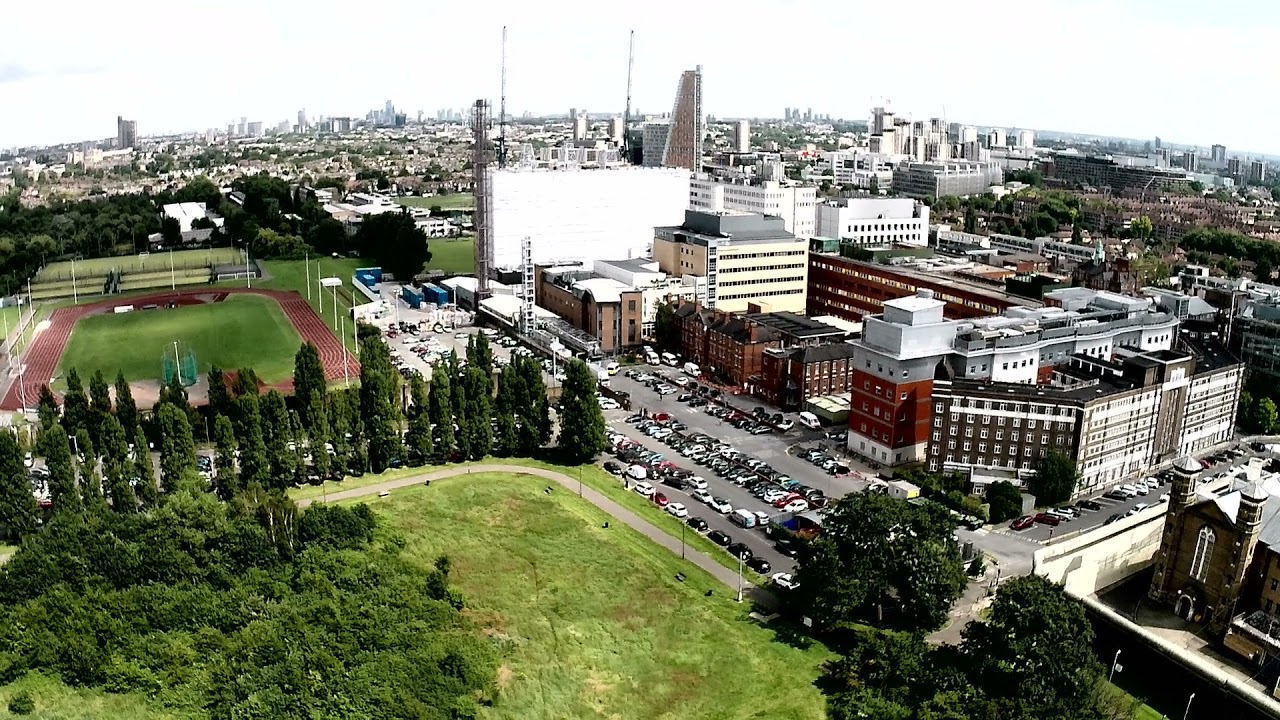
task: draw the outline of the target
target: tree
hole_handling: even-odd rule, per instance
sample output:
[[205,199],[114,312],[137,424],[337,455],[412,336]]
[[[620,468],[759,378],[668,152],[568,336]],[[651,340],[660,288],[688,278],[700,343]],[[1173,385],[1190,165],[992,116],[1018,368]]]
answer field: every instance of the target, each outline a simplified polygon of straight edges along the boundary
[[509,457],[519,454],[521,442],[518,400],[524,394],[522,386],[524,379],[515,367],[508,366],[501,374],[494,406],[495,431],[493,441],[493,453],[500,457]]
[[1055,505],[1070,499],[1080,478],[1074,460],[1061,450],[1055,448],[1049,450],[1045,455],[1037,460],[1034,466],[1035,474],[1030,480],[1030,488],[1040,506]]
[[139,426],[139,417],[136,402],[133,397],[131,387],[121,370],[114,382],[115,396],[115,414],[128,436],[132,437]]
[[561,398],[560,431],[558,441],[559,449],[568,462],[575,464],[591,461],[608,446],[603,414],[596,396],[597,382],[590,369],[583,361],[570,360],[565,369],[566,378],[563,384]]
[[262,436],[268,459],[269,479],[264,485],[265,488],[284,490],[292,483],[297,469],[296,455],[289,443],[294,443],[289,413],[283,396],[278,390],[270,390],[262,399],[260,404]]
[[111,500],[112,509],[119,513],[133,513],[137,511],[138,500],[130,481],[134,468],[128,460],[128,441],[123,428],[116,416],[108,414],[103,420],[100,433],[102,438],[101,445],[104,459],[103,464],[106,491]]
[[133,474],[136,479],[136,494],[139,500],[145,508],[153,508],[158,504],[159,494],[150,448],[142,428],[138,427],[135,431],[133,457]]
[[1263,283],[1270,283],[1274,272],[1274,266],[1269,260],[1262,258],[1255,262],[1254,271],[1254,275],[1257,280]]
[[173,247],[181,244],[182,238],[181,224],[178,219],[166,215],[161,221],[161,229],[162,241],[166,247]]
[[38,509],[31,488],[26,469],[23,464],[22,452],[14,435],[4,431],[0,436],[0,525],[7,531],[8,536],[20,540],[36,531]]
[[454,427],[454,415],[451,396],[450,380],[447,363],[438,361],[433,365],[430,390],[428,397],[428,420],[433,429],[431,460],[437,463],[449,462],[455,446]]
[[1072,224],[1072,229],[1071,242],[1078,245],[1083,244],[1082,227],[1078,218],[1076,218]]
[[95,443],[100,445],[100,437],[101,429],[106,417],[112,414],[112,403],[110,393],[110,388],[101,370],[96,370],[90,380],[89,391],[90,415],[91,419],[90,430]]
[[105,508],[105,501],[101,479],[98,473],[98,459],[91,439],[86,429],[82,428],[74,432],[74,447],[78,454],[79,485],[83,504],[86,509],[93,510]]
[[55,421],[41,432],[38,444],[38,450],[45,459],[47,469],[49,473],[48,484],[51,500],[56,512],[79,512],[83,507],[76,483],[75,472],[67,432],[61,424]]
[[319,416],[323,411],[327,386],[323,367],[317,349],[313,343],[306,342],[299,349],[295,357],[294,380],[294,394],[297,401],[299,414],[303,428],[309,432],[315,429]]
[[660,351],[676,353],[681,349],[681,334],[678,321],[675,315],[675,308],[671,303],[660,302],[655,310],[654,341]]
[[960,553],[954,540],[955,522],[944,507],[936,503],[920,506],[875,493],[865,493],[842,498],[826,511],[822,535],[811,542],[800,558],[795,597],[803,609],[821,627],[830,628],[869,622],[913,630],[929,630],[941,626],[967,583]]
[[460,448],[464,448],[465,459],[476,460],[482,459],[492,451],[492,401],[490,396],[491,376],[481,368],[475,365],[469,365],[463,370],[462,387],[462,398],[463,408],[459,444]]
[[239,450],[239,487],[246,487],[255,482],[265,488],[269,483],[269,463],[261,424],[262,422],[258,395],[250,393],[238,396],[234,402],[235,412],[233,421]]
[[423,271],[425,265],[432,257],[425,232],[417,227],[412,217],[406,212],[390,212],[371,216],[365,219],[355,240],[360,247],[362,256],[373,258],[385,270],[397,278],[407,282]]
[[1129,230],[1133,237],[1145,241],[1151,237],[1153,232],[1153,224],[1150,218],[1144,214],[1133,218],[1130,222]]
[[361,352],[360,415],[366,440],[369,464],[373,472],[379,473],[386,469],[392,461],[402,456],[401,438],[398,427],[400,419],[397,386],[398,375],[393,369],[386,344],[380,338],[372,337],[361,340]]
[[968,205],[965,210],[965,212],[963,224],[964,232],[972,234],[977,233],[977,218],[975,210],[972,205]]
[[69,432],[74,434],[82,428],[87,429],[91,428],[90,411],[90,405],[79,376],[76,370],[72,367],[68,372],[66,379],[67,389],[64,394],[63,407],[64,424]]
[[408,428],[405,438],[406,447],[410,457],[423,462],[432,457],[433,449],[428,390],[425,382],[420,375],[415,374],[412,378],[410,384],[412,403],[408,412]]
[[989,504],[989,520],[994,523],[1000,523],[1018,517],[1022,511],[1022,496],[1017,487],[1006,481],[997,481],[988,487],[986,497]]
[[217,364],[211,366],[207,376],[209,389],[208,394],[208,411],[216,415],[230,415],[232,411],[230,390],[227,385],[225,371]]
[[224,501],[229,501],[242,489],[235,471],[235,461],[236,441],[232,424],[228,417],[220,414],[216,416],[214,423],[214,431],[216,451],[214,485],[216,494]]
[[474,345],[468,349],[468,358],[472,364],[482,369],[487,375],[492,376],[493,372],[493,350],[487,336],[483,333],[477,333],[472,336]]
[[178,486],[184,474],[195,470],[195,444],[191,427],[186,414],[179,407],[167,402],[160,405],[157,415],[160,443],[160,461],[162,478],[165,486],[171,491]]
[[1092,650],[1093,634],[1082,604],[1066,595],[1062,587],[1040,576],[1030,575],[1012,579],[1001,586],[985,622],[971,622],[963,632],[962,651],[972,664],[972,680],[1000,709],[995,716],[1071,720],[1080,717],[1080,709],[1091,705],[1090,691],[1093,679],[1100,675],[1102,669]]
[[47,428],[58,422],[61,418],[61,414],[56,399],[48,385],[42,385],[40,389],[37,410],[38,417],[41,429]]
[[519,454],[525,456],[533,456],[550,440],[552,427],[550,415],[550,404],[548,400],[544,376],[540,365],[532,356],[522,356],[513,359],[509,369],[517,373],[521,379],[515,388],[519,392],[515,404],[519,414],[519,427],[520,437]]

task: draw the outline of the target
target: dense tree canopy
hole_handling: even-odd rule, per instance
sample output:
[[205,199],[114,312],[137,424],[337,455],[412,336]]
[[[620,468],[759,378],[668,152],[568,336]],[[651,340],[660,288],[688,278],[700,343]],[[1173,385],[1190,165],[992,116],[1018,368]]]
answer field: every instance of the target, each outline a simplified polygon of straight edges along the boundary
[[565,366],[565,380],[562,387],[560,422],[558,446],[566,461],[576,464],[592,460],[607,448],[607,439],[603,414],[596,396],[598,382],[589,368],[583,361],[574,359]]
[[1036,497],[1037,504],[1044,506],[1055,505],[1069,499],[1073,493],[1079,479],[1079,475],[1074,460],[1062,450],[1052,449],[1036,461],[1034,468],[1035,474],[1030,480],[1030,490]]
[[873,492],[847,496],[826,510],[822,535],[807,544],[798,564],[799,591],[794,595],[804,612],[823,628],[866,622],[907,629],[933,629],[942,625],[948,612],[967,584],[960,554],[953,536],[957,525],[946,509],[937,504],[917,505]]

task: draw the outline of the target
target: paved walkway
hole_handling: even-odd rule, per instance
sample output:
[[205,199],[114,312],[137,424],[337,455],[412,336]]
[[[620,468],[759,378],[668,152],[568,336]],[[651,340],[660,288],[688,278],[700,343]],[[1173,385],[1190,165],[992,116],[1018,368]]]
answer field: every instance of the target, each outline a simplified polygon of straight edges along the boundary
[[[329,494],[323,501],[333,502],[375,495],[400,488],[461,475],[490,472],[500,472],[530,475],[556,482],[565,489],[575,493],[581,488],[581,497],[629,527],[676,554],[681,554],[682,542],[588,485],[581,485],[577,479],[556,471],[518,465],[482,464],[465,467],[445,469]],[[737,591],[739,580],[737,572],[720,564],[708,555],[685,545],[684,551],[685,558],[723,583],[734,595]],[[767,608],[777,607],[777,599],[765,590],[743,580],[742,584],[744,597]],[[306,507],[320,498],[297,500],[298,507]]]

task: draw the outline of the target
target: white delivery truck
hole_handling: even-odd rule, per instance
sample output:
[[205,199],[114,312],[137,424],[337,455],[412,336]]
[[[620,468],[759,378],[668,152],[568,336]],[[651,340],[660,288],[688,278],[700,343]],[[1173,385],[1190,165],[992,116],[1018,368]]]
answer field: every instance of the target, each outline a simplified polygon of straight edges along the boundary
[[683,373],[687,375],[695,378],[700,375],[700,370],[697,364],[690,362],[686,362],[683,367]]

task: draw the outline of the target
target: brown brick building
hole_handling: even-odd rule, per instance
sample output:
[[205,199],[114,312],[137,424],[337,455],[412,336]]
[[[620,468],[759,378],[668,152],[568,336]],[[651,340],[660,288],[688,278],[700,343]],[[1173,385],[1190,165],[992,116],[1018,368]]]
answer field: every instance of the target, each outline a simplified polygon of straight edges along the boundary
[[586,269],[536,267],[534,280],[537,304],[559,316],[575,328],[592,336],[599,342],[601,353],[612,354],[643,345],[642,324],[643,305],[642,292],[611,279],[595,277]]
[[753,394],[771,404],[788,411],[802,410],[810,398],[849,392],[852,386],[854,366],[853,362],[854,346],[843,342],[834,342],[814,346],[765,349],[762,358],[758,387]]
[[735,314],[705,309],[694,303],[685,303],[674,310],[681,331],[682,357],[699,365],[704,374],[758,395],[769,382],[764,366],[765,351],[806,346],[845,338],[845,331],[798,314],[788,312]]
[[934,297],[945,302],[945,316],[949,319],[965,319],[995,315],[1010,307],[1034,304],[998,291],[940,276],[931,275],[908,269],[849,259],[836,255],[810,253],[807,300],[807,314],[811,316],[828,315],[851,321],[860,321],[865,316],[883,313],[883,302],[916,294],[919,289],[931,290]]

